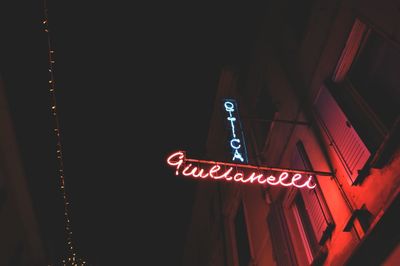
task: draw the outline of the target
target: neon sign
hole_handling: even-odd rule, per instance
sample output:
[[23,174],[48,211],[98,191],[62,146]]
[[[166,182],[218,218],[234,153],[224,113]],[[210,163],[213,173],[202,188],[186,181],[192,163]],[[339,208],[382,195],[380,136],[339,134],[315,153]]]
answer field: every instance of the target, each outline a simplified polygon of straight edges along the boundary
[[[184,151],[178,151],[168,156],[167,161],[168,165],[175,167],[175,174],[202,179],[210,178],[209,179],[229,181],[244,183],[250,183],[267,184],[272,186],[281,185],[279,186],[290,187],[305,188],[312,189],[316,187],[316,183],[312,181],[313,177],[311,171],[276,168],[272,167],[260,167],[248,165],[200,160],[186,158]],[[277,172],[277,175],[268,175],[266,171],[271,172],[269,171]],[[320,174],[326,175],[331,173],[320,172]],[[242,171],[245,169],[251,169],[255,171]],[[243,169],[241,171],[237,169]],[[204,165],[209,165],[208,167]]]
[[237,105],[235,100],[231,99],[225,99],[223,104],[224,108],[228,115],[227,118],[229,126],[230,135],[231,135],[229,142],[232,154],[232,161],[239,161],[243,163],[247,163],[247,154],[243,134],[240,121],[239,116]]

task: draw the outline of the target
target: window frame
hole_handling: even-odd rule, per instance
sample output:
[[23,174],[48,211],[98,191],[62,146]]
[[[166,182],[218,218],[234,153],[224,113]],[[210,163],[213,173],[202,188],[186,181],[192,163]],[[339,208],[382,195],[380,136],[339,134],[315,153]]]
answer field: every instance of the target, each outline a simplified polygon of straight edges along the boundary
[[339,98],[338,103],[343,111],[348,116],[355,116],[362,117],[360,124],[365,124],[361,126],[357,126],[357,118],[353,125],[363,141],[367,145],[371,152],[371,158],[366,164],[362,175],[355,180],[355,184],[360,184],[369,173],[370,167],[381,168],[388,163],[394,153],[395,147],[400,143],[395,137],[400,132],[400,113],[398,114],[390,128],[387,127],[372,108],[354,86],[350,80],[349,75],[352,67],[357,61],[372,32],[382,38],[387,45],[391,46],[400,51],[400,44],[391,39],[387,34],[364,17],[357,15],[354,19],[351,29],[347,37],[345,45],[341,52],[341,55],[336,64],[335,68],[331,77],[324,82],[331,90],[336,99],[338,99],[337,94],[341,90],[342,97],[349,98],[345,100],[355,103],[354,107],[345,109]]
[[[311,219],[310,214],[306,209],[305,199],[299,189],[294,187],[287,190],[282,200],[282,206],[292,244],[293,243],[298,243],[298,236],[300,238],[302,245],[295,254],[298,261],[306,260],[311,265],[318,264],[325,260],[327,253],[326,241],[330,238],[335,227],[335,224],[325,199],[319,185],[317,178],[314,175],[314,180],[317,185],[312,191],[308,191],[305,193],[315,193],[320,208],[325,220],[326,227],[322,234],[320,239],[318,239],[317,234],[314,230],[310,220]],[[294,152],[297,152],[306,170],[313,170],[312,164],[302,141],[298,140],[295,146]],[[303,218],[300,212],[297,200],[300,197],[303,202],[306,213],[307,219]],[[295,219],[294,223],[290,223],[290,217],[294,217]],[[307,258],[300,258],[303,254]],[[292,250],[296,250],[295,246]],[[308,225],[303,223],[308,222]]]

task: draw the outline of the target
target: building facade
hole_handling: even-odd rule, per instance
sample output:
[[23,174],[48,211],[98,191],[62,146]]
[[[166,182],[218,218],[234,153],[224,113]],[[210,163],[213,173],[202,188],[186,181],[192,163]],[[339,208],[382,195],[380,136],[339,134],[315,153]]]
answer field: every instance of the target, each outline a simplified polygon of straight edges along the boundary
[[0,134],[0,265],[4,265],[23,266],[27,265],[38,266],[46,265],[45,255],[33,206],[22,164],[13,126],[6,99],[5,91],[2,79],[0,78],[0,123],[1,127]]
[[252,165],[327,172],[331,175],[312,175],[317,186],[313,189],[228,182],[220,180],[199,180],[183,262],[184,266],[209,265],[244,266],[283,265],[398,265],[400,258],[400,231],[398,227],[400,172],[399,126],[400,112],[400,1],[277,1],[271,0],[267,8],[253,49],[248,51],[248,61],[224,68],[221,73],[209,130],[206,159],[227,162],[232,161],[222,99],[236,99],[246,143],[248,163]]

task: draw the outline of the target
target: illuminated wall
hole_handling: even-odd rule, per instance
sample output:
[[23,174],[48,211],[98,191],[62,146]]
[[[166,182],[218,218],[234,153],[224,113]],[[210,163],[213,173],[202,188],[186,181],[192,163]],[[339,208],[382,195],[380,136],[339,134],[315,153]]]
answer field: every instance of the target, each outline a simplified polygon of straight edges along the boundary
[[[260,34],[249,64],[237,71],[233,67],[222,70],[207,142],[208,157],[220,161],[230,161],[220,137],[224,136],[223,115],[220,109],[220,101],[224,98],[235,98],[239,103],[246,140],[249,163],[263,165],[332,172],[332,176],[316,176],[317,188],[308,192],[292,187],[286,188],[263,185],[231,183],[203,183],[198,187],[197,204],[203,213],[192,220],[198,231],[189,234],[188,243],[202,246],[200,257],[205,265],[361,265],[368,263],[392,265],[399,256],[399,232],[395,210],[399,207],[400,178],[399,119],[400,81],[397,74],[400,67],[400,33],[395,26],[400,22],[394,4],[388,1],[383,2],[365,1],[359,4],[343,1],[307,2],[297,14],[289,10],[293,2],[271,1],[270,8],[266,11]],[[201,230],[199,226],[210,211],[217,220],[206,220],[213,230]],[[241,224],[242,232],[238,234],[237,217],[243,216]],[[194,253],[186,252],[186,263],[193,259]],[[243,230],[248,234],[247,242],[243,240]],[[296,19],[306,19],[296,24]],[[187,263],[183,265],[201,265]]]

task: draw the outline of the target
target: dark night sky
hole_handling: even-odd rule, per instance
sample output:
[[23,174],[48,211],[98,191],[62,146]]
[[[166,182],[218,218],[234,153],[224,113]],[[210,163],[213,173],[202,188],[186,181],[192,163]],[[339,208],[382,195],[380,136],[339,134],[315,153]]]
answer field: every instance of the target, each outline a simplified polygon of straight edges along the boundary
[[[212,4],[181,2],[150,3],[142,7],[133,2],[128,3],[93,1],[49,1],[49,20],[55,55],[55,77],[64,156],[66,184],[71,204],[72,227],[79,254],[95,265],[138,265],[137,260],[146,259],[141,265],[180,265],[186,231],[190,217],[196,181],[174,176],[171,169],[166,166],[165,159],[169,152],[185,148],[192,157],[203,157],[209,122],[221,67],[225,64],[242,61],[241,52],[249,47],[256,15],[263,12],[261,4],[236,3],[230,2]],[[51,118],[47,79],[47,39],[42,27],[43,6],[41,1],[22,1],[8,0],[1,3],[1,44],[0,73],[3,77],[25,171],[31,191],[46,251],[50,259],[59,258],[63,251],[63,208],[56,169],[55,140],[52,134],[53,123]]]

